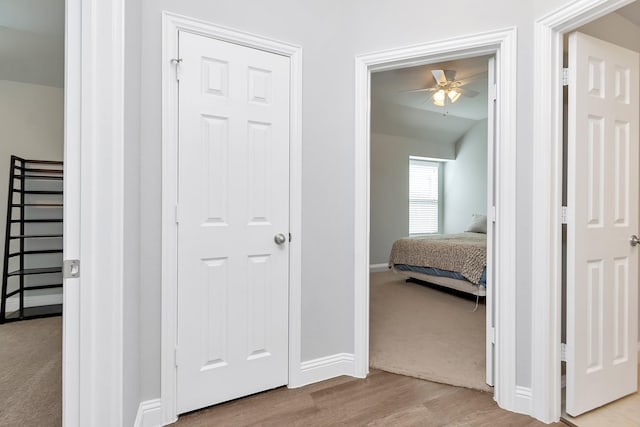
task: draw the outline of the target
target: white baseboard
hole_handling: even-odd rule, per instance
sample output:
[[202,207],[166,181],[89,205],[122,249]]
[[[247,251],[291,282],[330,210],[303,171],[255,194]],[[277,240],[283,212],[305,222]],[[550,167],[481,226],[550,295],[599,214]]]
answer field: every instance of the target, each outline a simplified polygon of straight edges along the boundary
[[[25,307],[34,307],[41,306],[63,304],[63,297],[62,293],[53,295],[43,295],[25,296],[24,301]],[[6,312],[13,312],[19,310],[19,298],[11,298],[7,299]]]
[[302,362],[300,372],[297,383],[289,386],[292,388],[300,387],[343,375],[353,376],[355,371],[354,355],[349,353],[340,353],[308,361]]
[[533,408],[532,389],[529,387],[516,386],[514,404],[515,404],[514,411],[519,413],[526,414],[531,414]]
[[163,425],[162,421],[161,400],[159,399],[145,401],[140,403],[134,425],[134,427],[159,427]]
[[371,264],[370,267],[370,272],[384,272],[389,270],[389,266],[388,263],[384,263],[380,264]]

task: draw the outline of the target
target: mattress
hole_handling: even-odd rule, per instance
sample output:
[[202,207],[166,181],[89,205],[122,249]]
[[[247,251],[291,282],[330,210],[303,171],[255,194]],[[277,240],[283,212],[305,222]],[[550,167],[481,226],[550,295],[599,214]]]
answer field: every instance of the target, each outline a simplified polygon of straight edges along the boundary
[[450,277],[461,280],[466,280],[476,285],[486,284],[486,234],[465,232],[458,234],[425,236],[399,239],[393,245],[390,257],[389,265],[400,270],[409,271],[414,267],[416,272],[438,276]]

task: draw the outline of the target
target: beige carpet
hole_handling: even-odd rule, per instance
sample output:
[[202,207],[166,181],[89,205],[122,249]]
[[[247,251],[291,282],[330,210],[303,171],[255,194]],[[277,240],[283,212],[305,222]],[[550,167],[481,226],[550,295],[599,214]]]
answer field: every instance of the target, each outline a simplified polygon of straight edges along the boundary
[[0,426],[44,427],[61,425],[62,317],[53,317],[15,322],[0,325]]
[[371,273],[370,332],[370,367],[437,382],[486,391],[492,390],[485,382],[485,306],[481,303],[476,312],[472,312],[475,301],[417,284],[405,283],[404,278],[391,272]]

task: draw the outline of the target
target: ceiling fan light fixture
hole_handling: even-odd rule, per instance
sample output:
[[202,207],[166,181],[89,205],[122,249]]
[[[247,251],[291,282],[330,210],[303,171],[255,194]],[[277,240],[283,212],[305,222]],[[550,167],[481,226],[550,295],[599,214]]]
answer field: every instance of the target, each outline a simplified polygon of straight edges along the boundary
[[442,89],[441,89],[434,93],[433,98],[433,103],[438,106],[444,106],[446,97],[446,92]]
[[452,103],[455,103],[459,98],[461,94],[461,93],[455,89],[452,89],[448,91],[447,95]]

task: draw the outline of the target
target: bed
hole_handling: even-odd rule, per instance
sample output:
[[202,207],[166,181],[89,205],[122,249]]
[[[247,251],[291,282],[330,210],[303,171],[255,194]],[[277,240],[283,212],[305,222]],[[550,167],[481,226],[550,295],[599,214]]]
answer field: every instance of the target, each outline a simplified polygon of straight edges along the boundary
[[[486,296],[486,216],[474,215],[472,222],[465,232],[457,234],[433,235],[405,238],[397,240],[393,245],[390,256],[389,266],[393,271],[410,279],[415,279],[479,296]],[[484,220],[484,229],[481,225]]]

